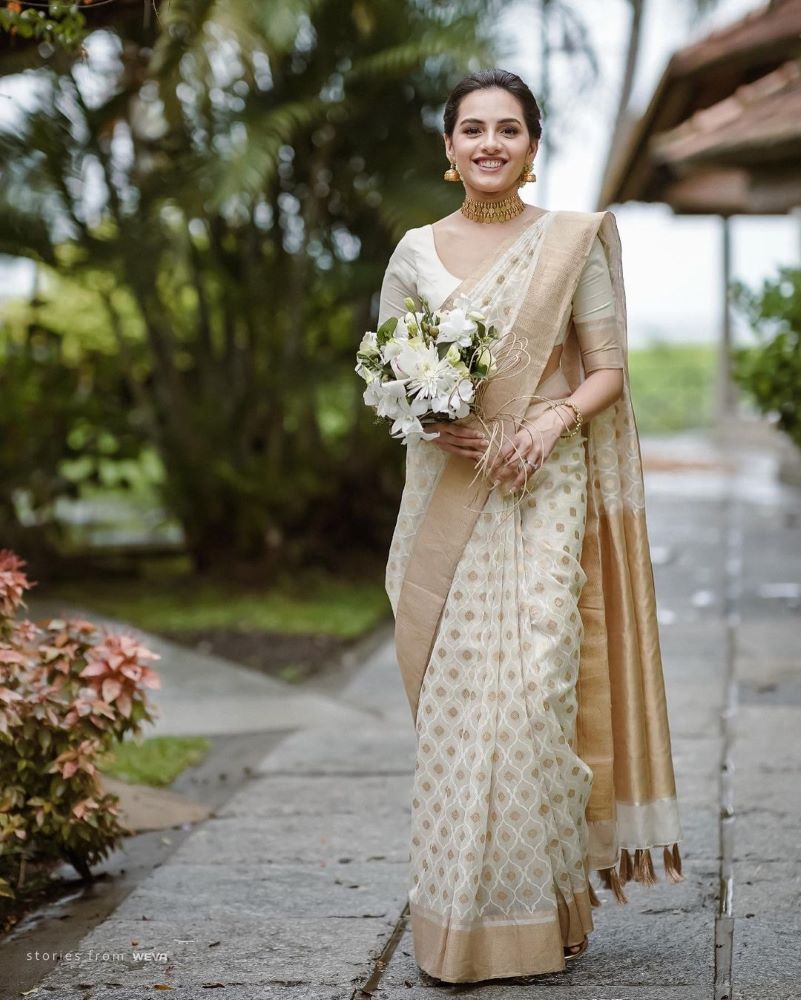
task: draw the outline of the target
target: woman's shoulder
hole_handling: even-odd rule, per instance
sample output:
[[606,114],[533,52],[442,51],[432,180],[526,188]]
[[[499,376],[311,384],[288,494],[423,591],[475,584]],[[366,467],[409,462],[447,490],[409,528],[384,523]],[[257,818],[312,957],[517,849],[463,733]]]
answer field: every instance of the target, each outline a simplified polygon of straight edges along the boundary
[[393,251],[391,259],[392,265],[406,264],[417,271],[422,257],[424,262],[428,255],[430,226],[424,225],[418,227],[413,227],[406,230],[397,243]]
[[423,242],[427,235],[428,226],[424,225],[419,227],[413,227],[406,230],[397,242],[394,250],[394,254],[409,254],[415,251]]
[[587,211],[567,209],[559,209],[552,212],[553,216],[558,216],[564,219],[571,219],[588,224],[591,223],[602,223],[609,221],[616,223],[616,218],[615,213],[610,210],[591,211]]

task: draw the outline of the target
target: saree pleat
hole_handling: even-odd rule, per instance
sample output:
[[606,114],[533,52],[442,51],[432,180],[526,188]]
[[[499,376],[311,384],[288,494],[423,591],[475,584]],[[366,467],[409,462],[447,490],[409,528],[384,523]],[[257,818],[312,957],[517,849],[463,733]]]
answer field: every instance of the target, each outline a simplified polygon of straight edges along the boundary
[[[431,442],[408,443],[406,481],[387,563],[386,587],[395,616],[398,659],[414,719],[417,747],[411,815],[409,902],[416,961],[428,975],[459,983],[559,971],[566,965],[563,947],[580,943],[593,928],[592,907],[599,904],[588,875],[595,868],[620,903],[625,901],[622,885],[632,879],[648,884],[655,880],[649,848],[662,843],[667,877],[680,881],[679,829],[644,507],[638,438],[631,408],[626,369],[624,396],[571,438],[560,438],[541,468],[530,477],[521,500],[513,504],[476,477],[470,462],[449,456]],[[539,382],[555,329],[569,307],[576,274],[598,229],[599,218],[581,213],[556,213],[532,227],[459,289],[509,330],[527,330],[528,388],[522,371],[491,387],[485,409],[510,430],[543,403],[528,403],[533,390],[546,398],[563,398],[581,382],[582,370],[574,328],[566,338],[561,369]],[[626,328],[615,221],[604,212],[600,233],[613,270],[619,322]]]

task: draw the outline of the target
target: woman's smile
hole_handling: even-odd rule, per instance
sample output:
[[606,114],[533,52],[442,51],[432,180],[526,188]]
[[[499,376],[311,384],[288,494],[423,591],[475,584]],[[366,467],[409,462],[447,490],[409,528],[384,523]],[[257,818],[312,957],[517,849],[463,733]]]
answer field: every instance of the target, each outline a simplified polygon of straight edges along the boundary
[[474,161],[482,172],[495,173],[503,169],[507,161],[500,158],[492,158],[487,157],[483,158],[477,158]]

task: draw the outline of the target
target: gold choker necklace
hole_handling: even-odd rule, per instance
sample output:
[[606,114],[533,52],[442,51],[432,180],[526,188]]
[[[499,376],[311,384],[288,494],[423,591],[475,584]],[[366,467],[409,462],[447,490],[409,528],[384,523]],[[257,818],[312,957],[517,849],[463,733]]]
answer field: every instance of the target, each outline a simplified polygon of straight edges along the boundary
[[460,211],[469,219],[482,223],[492,223],[510,220],[524,211],[525,205],[518,193],[514,193],[499,201],[480,201],[466,196]]

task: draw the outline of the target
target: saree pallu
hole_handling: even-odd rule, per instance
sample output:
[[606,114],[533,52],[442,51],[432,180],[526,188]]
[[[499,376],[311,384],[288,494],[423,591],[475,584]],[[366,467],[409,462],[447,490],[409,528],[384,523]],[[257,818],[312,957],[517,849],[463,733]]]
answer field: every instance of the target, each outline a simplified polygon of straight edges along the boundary
[[[561,438],[514,505],[475,476],[472,464],[423,441],[408,445],[406,481],[387,565],[386,585],[395,616],[398,657],[418,736],[412,804],[409,900],[416,960],[421,969],[443,981],[466,982],[563,970],[563,945],[580,943],[593,927],[591,907],[600,904],[588,877],[594,867],[620,903],[625,881],[655,882],[649,847],[664,845],[665,872],[672,881],[681,881],[678,819],[644,510],[639,444],[631,408],[626,364],[623,395],[573,438]],[[525,359],[510,376],[489,383],[480,408],[492,425],[510,433],[547,404],[533,395],[563,399],[581,382],[583,373],[575,329],[569,328],[559,369],[542,382],[540,378],[594,236],[599,234],[610,266],[616,310],[612,333],[625,351],[625,312],[619,242],[612,213],[557,213],[538,219],[500,249],[492,263],[461,283],[441,309],[465,294],[506,329],[505,341],[525,346]]]

